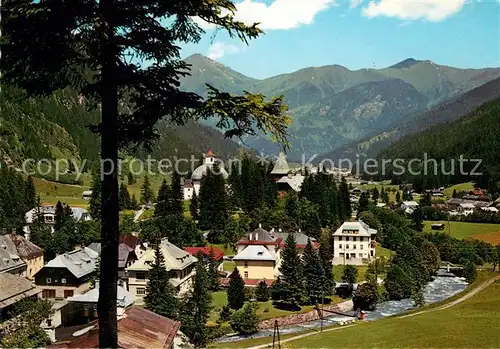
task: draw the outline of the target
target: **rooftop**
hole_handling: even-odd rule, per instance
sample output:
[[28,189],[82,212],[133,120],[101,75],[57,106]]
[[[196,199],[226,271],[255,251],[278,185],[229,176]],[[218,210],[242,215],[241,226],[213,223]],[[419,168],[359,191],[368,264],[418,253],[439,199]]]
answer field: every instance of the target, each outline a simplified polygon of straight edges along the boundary
[[206,246],[204,247],[186,247],[185,246],[184,251],[191,254],[191,255],[195,256],[200,252],[205,256],[209,257],[213,250],[213,253],[214,259],[218,261],[222,259],[224,255],[223,251],[217,247],[212,247]]
[[261,228],[260,226],[253,231],[248,233],[241,239],[236,243],[239,245],[280,245],[282,238],[273,232],[270,232]]
[[0,310],[8,306],[16,303],[24,298],[32,296],[41,292],[37,287],[24,277],[7,273],[0,273]]
[[[182,270],[197,261],[195,257],[171,243],[166,238],[161,241],[160,248],[164,258],[166,270]],[[133,264],[126,270],[137,271],[146,271],[150,269],[155,259],[155,249],[149,249]]]
[[91,273],[95,271],[96,265],[96,261],[99,254],[95,251],[87,247],[82,248],[84,249],[77,249],[57,256],[46,264],[45,264],[44,268],[64,268],[69,270],[75,277],[80,278]]
[[23,260],[18,253],[18,251],[14,242],[9,235],[0,235],[0,273],[5,272],[16,269],[22,267],[27,265]]
[[234,255],[233,260],[247,260],[268,261],[275,261],[276,259],[267,248],[261,245],[252,245],[248,246],[235,256]]
[[[96,287],[83,294],[79,294],[68,298],[67,300],[71,302],[90,303],[97,303],[99,296],[99,287]],[[131,306],[134,302],[134,296],[124,288],[120,286],[117,286],[117,303],[119,307],[125,308]]]
[[43,256],[43,249],[34,244],[25,238],[24,236],[15,234],[5,235],[4,237],[11,240],[15,246],[18,254],[22,258],[31,258],[36,257]]
[[[123,242],[119,244],[118,253],[118,268],[125,268],[130,255],[133,252],[135,256],[135,250]],[[93,243],[88,246],[88,248],[96,252],[100,255],[101,251],[101,243]]]
[[275,163],[274,164],[273,170],[271,171],[271,175],[286,175],[290,170],[290,168],[287,162],[286,155],[282,152],[280,152]]
[[301,188],[303,182],[305,178],[306,177],[300,174],[294,174],[296,175],[288,176],[289,175],[284,176],[276,182],[279,184],[287,184],[291,187],[290,188],[297,192],[299,192]]
[[[315,248],[319,247],[319,244],[317,243],[315,238],[310,237],[300,231],[298,232],[293,233],[295,238],[297,247],[299,248],[303,248],[307,245],[307,241],[310,239],[312,244]],[[288,237],[290,233],[282,232],[275,232],[275,234],[282,238],[281,246],[284,247],[285,245],[286,240]]]
[[333,235],[336,236],[341,236],[345,235],[344,231],[353,231],[353,232],[357,231],[357,233],[352,233],[352,234],[360,236],[369,236],[377,234],[377,230],[375,229],[370,228],[367,224],[360,220],[359,221],[353,222],[344,222],[336,231]]

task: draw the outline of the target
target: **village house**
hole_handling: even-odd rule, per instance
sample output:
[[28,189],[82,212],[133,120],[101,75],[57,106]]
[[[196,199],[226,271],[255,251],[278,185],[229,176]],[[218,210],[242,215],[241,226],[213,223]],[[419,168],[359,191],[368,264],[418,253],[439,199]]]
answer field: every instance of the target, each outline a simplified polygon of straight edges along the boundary
[[[178,295],[182,295],[191,289],[193,280],[195,264],[197,260],[195,257],[174,245],[165,238],[161,240],[160,247],[160,251],[163,255],[165,268],[169,273],[169,281],[174,288]],[[128,290],[134,295],[136,304],[143,304],[146,293],[146,288],[148,280],[148,273],[155,261],[155,249],[148,249],[138,260],[126,269],[128,276]]]
[[204,262],[207,266],[210,262],[210,256],[212,255],[217,264],[217,270],[223,272],[223,264],[224,252],[220,248],[216,247],[210,247],[204,246],[206,247],[184,247],[184,251],[194,256],[198,256],[200,252],[202,256],[203,254]]
[[272,178],[275,182],[278,182],[283,177],[288,175],[290,171],[290,168],[288,164],[286,156],[284,152],[280,152],[275,162],[272,170],[270,174]]
[[208,170],[211,170],[215,163],[219,163],[219,170],[221,174],[226,180],[229,176],[227,172],[224,167],[222,162],[216,158],[211,148],[210,147],[205,155],[204,153],[204,162],[193,171],[191,178],[184,181],[183,192],[184,200],[190,200],[194,194],[199,195],[200,186],[202,177],[206,174]]
[[457,213],[460,215],[466,216],[471,214],[474,212],[475,206],[471,203],[462,203],[458,205],[457,209]]
[[347,264],[358,265],[367,264],[376,257],[375,249],[376,245],[375,239],[377,232],[377,230],[371,228],[361,220],[356,222],[345,222],[337,229],[333,235],[334,253],[333,264]]
[[98,258],[98,253],[90,248],[84,247],[57,256],[46,264],[42,269],[35,274],[35,282],[42,290],[42,298],[57,299],[64,299],[77,294],[83,293],[89,289],[89,282],[96,271],[96,262]]
[[129,234],[127,235],[120,235],[119,242],[125,244],[133,249],[138,260],[146,251],[147,249],[147,244],[140,241],[140,239],[136,236]]
[[[167,318],[140,307],[132,306],[125,310],[124,314],[119,317],[117,326],[118,338],[118,346],[123,349],[152,348],[164,349],[179,348],[185,347],[187,343],[179,331],[181,324],[180,322]],[[97,320],[93,322],[85,326],[75,327],[73,331],[69,331],[65,337],[61,337],[56,343],[47,348],[70,348],[87,349],[99,347],[99,333]]]
[[276,182],[277,184],[277,189],[280,196],[283,196],[290,191],[300,192],[302,184],[305,178],[300,172],[294,174],[290,172],[288,175],[284,176]]
[[0,323],[1,323],[9,319],[9,314],[14,304],[28,297],[38,297],[41,290],[23,276],[15,275],[8,273],[0,273]]
[[452,198],[446,202],[447,207],[450,212],[450,214],[458,214],[459,206],[465,204],[471,204],[473,205],[475,209],[479,209],[482,207],[489,207],[492,205],[492,201],[472,200],[468,199]]
[[419,205],[416,201],[403,201],[401,205],[401,208],[408,214],[412,214],[414,211]]
[[[7,252],[11,260],[17,256],[24,262],[26,267],[24,272],[22,274],[29,279],[33,280],[36,273],[43,267],[44,261],[44,256],[43,249],[34,244],[21,235],[13,234],[0,235],[0,248]],[[20,269],[14,268],[14,273],[18,273]],[[6,264],[9,264],[8,258]]]
[[14,275],[25,276],[27,275],[27,264],[18,254],[17,249],[13,241],[6,235],[0,235],[0,273],[9,273]]
[[283,239],[273,232],[266,231],[261,226],[253,231],[248,233],[241,239],[237,243],[237,254],[233,258],[236,267],[246,283],[255,283],[255,280],[260,280],[264,279],[271,280],[275,279],[278,271],[277,268],[280,257],[280,245]]
[[[132,265],[135,261],[139,260],[138,259],[134,249],[125,243],[121,242],[118,247],[118,277],[124,282],[126,282],[125,269]],[[88,248],[94,251],[99,255],[101,254],[101,243],[93,243],[88,246]]]
[[86,190],[88,191],[83,191],[82,194],[82,199],[86,200],[90,200],[92,196],[92,193],[94,193],[90,190]]
[[[42,206],[38,208],[34,208],[29,211],[25,214],[25,225],[22,230],[26,233],[28,239],[29,239],[30,227],[39,219],[43,219],[43,223],[51,229],[51,232],[54,232],[55,218],[55,205],[50,205],[46,206]],[[77,207],[71,207],[72,216],[75,221],[88,221],[92,219],[89,212],[85,209]]]
[[480,210],[484,212],[491,213],[495,214],[499,212],[499,211],[496,207],[492,206],[488,207],[480,207]]

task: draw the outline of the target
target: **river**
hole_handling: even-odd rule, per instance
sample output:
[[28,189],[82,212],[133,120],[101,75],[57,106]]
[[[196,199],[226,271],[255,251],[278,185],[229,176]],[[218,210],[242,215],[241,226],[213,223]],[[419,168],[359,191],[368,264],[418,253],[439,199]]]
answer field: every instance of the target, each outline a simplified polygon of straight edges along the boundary
[[[448,276],[438,276],[433,281],[426,285],[424,292],[424,297],[426,304],[433,303],[445,300],[463,291],[468,285],[464,278],[447,275]],[[367,316],[366,321],[375,321],[382,318],[402,313],[413,308],[412,299],[404,299],[400,301],[386,301],[378,304],[376,311],[367,311]],[[280,327],[280,334],[299,333],[310,329],[319,328],[321,325],[321,320],[315,320],[301,324],[284,327]],[[252,338],[273,337],[273,329],[262,330],[250,336],[235,335],[222,337],[217,340],[217,342],[232,342]],[[344,316],[335,315],[323,318],[323,326],[327,326],[350,319]],[[445,275],[446,273],[440,274]]]

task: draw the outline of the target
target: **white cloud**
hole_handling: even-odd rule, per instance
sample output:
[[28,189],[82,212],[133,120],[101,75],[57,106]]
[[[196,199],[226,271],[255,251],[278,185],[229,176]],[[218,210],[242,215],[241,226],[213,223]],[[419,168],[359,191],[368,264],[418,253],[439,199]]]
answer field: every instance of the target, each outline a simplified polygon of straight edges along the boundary
[[415,20],[422,19],[434,22],[441,21],[458,12],[463,8],[466,3],[466,0],[382,0],[376,1],[372,0],[363,10],[364,15],[371,18],[379,16],[392,17],[399,18],[405,20]]
[[[255,23],[260,23],[259,28],[266,30],[280,30],[293,29],[303,25],[307,25],[312,24],[316,15],[332,6],[336,5],[335,0],[275,0],[268,4],[258,0],[244,0],[236,4],[237,11],[235,17],[235,19],[249,25]],[[215,26],[198,18],[193,18],[193,20],[206,30],[214,29]]]
[[364,0],[350,0],[350,6],[351,8],[355,8],[359,6],[363,1]]
[[227,54],[234,54],[239,52],[243,49],[233,44],[229,44],[221,42],[214,42],[210,47],[207,56],[211,59],[215,60],[219,59],[223,57]]

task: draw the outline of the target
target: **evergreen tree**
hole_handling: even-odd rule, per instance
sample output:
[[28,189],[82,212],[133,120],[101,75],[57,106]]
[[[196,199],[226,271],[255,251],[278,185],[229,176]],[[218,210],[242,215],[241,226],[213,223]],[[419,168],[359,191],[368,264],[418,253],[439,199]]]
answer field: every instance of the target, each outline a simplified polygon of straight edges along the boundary
[[93,175],[92,180],[92,184],[91,188],[92,192],[91,198],[89,204],[89,212],[91,216],[94,220],[101,220],[101,183],[100,174],[97,170]]
[[145,205],[149,204],[153,202],[153,195],[150,182],[149,177],[146,173],[143,184],[141,188],[141,193],[140,202]]
[[401,195],[399,191],[397,191],[395,201],[396,199],[396,203],[401,203]]
[[156,217],[160,217],[164,218],[170,214],[169,208],[170,196],[170,189],[165,179],[164,179],[159,189],[157,199],[157,203],[156,201],[154,216]]
[[124,210],[131,209],[131,201],[130,194],[127,187],[124,183],[121,183],[119,190],[119,202],[120,210]]
[[463,276],[469,284],[476,280],[477,274],[476,266],[473,262],[469,260],[468,259],[464,265],[464,269]]
[[432,197],[430,193],[427,193],[423,195],[419,203],[420,207],[432,206]]
[[229,202],[230,205],[233,210],[242,209],[245,198],[244,188],[243,187],[241,174],[240,173],[240,169],[237,162],[231,163],[230,173],[228,179],[228,183],[230,187],[230,191]]
[[239,309],[243,306],[245,299],[245,284],[237,268],[235,267],[229,278],[230,279],[228,288],[227,292],[228,304],[232,309]]
[[352,265],[345,265],[342,277],[342,281],[347,283],[352,286],[353,284],[357,282],[357,278],[358,270],[356,266]]
[[169,281],[169,274],[165,267],[163,254],[161,252],[160,242],[155,243],[155,260],[149,272],[149,276],[146,288],[146,296],[144,297],[145,307],[155,313],[173,319],[177,319],[179,315],[179,305],[172,286]]
[[236,311],[231,315],[230,320],[230,324],[232,329],[238,333],[245,335],[249,335],[258,332],[259,327],[258,326],[259,322],[259,318],[257,314],[258,305],[254,303],[249,302],[244,305],[242,309]]
[[411,217],[413,221],[413,229],[414,229],[421,232],[423,229],[423,216],[422,211],[420,207],[416,207],[411,215]]
[[271,162],[268,166],[263,179],[264,183],[264,201],[267,207],[272,208],[276,206],[278,194],[278,191],[276,182],[272,179],[271,174],[270,174],[273,169],[273,165]]
[[362,193],[359,199],[359,203],[358,214],[364,211],[367,211],[369,207],[370,202],[369,201],[369,193],[367,192],[363,192],[365,193]]
[[[101,230],[102,238],[102,260],[99,307],[99,338],[101,347],[117,347],[116,291],[119,225],[118,184],[118,151],[129,146],[149,141],[154,137],[153,127],[166,114],[173,123],[182,124],[191,119],[217,117],[218,125],[238,125],[233,128],[225,128],[226,137],[241,136],[259,131],[274,134],[278,143],[286,145],[288,117],[283,114],[287,110],[282,98],[274,98],[268,102],[263,95],[245,93],[242,97],[224,93],[210,86],[206,98],[180,89],[180,85],[165,82],[179,81],[189,70],[189,65],[180,59],[180,44],[196,43],[204,32],[201,26],[190,19],[196,17],[218,26],[246,43],[262,34],[257,25],[247,25],[235,20],[236,6],[230,1],[221,0],[194,2],[177,1],[145,3],[141,2],[101,0],[72,3],[58,1],[10,2],[3,8],[2,29],[9,34],[2,46],[3,80],[26,90],[26,97],[37,94],[49,94],[56,90],[72,87],[92,98],[101,115],[101,123],[91,128],[100,134],[101,143],[100,156],[103,161]],[[128,59],[130,54],[142,57],[147,56],[151,64],[142,65]],[[142,35],[136,35],[139,22]],[[127,98],[123,98],[126,90]]]
[[377,203],[380,197],[380,194],[377,188],[378,187],[375,187],[372,192],[372,199],[375,204]]
[[458,196],[456,189],[454,189],[452,195],[453,198],[457,198]]
[[334,281],[332,262],[333,256],[333,236],[328,232],[324,232],[321,236],[320,240],[319,254],[324,274],[324,278],[323,291],[326,296],[333,294]]
[[285,207],[285,212],[288,217],[292,218],[295,222],[299,222],[301,216],[299,199],[296,193],[295,192],[291,192],[286,196]]
[[208,334],[206,325],[211,309],[211,304],[212,298],[209,289],[209,283],[206,268],[202,259],[198,259],[196,266],[196,273],[194,278],[193,289],[186,297],[183,304],[181,321],[182,325],[181,330],[189,339],[192,344],[197,348],[205,347],[208,341]]
[[24,200],[27,212],[33,208],[36,207],[37,201],[36,189],[35,188],[32,177],[28,176],[26,181],[25,188],[25,195]]
[[224,177],[219,173],[218,164],[213,164],[213,171],[209,171],[202,177],[198,201],[199,205],[199,224],[202,229],[211,229],[217,232],[217,235],[223,230],[228,218],[227,205],[227,195]]
[[270,294],[269,289],[266,282],[262,280],[257,285],[255,293],[256,299],[260,302],[266,302],[269,300]]
[[341,209],[340,216],[341,221],[344,221],[350,218],[352,214],[352,210],[351,206],[349,189],[345,177],[342,177],[341,183],[340,186],[340,198],[341,206],[340,204]]
[[73,222],[72,211],[69,205],[64,205],[59,201],[58,201],[55,208],[54,226],[54,230],[57,231],[61,230],[62,228],[68,224]]
[[184,208],[183,204],[184,202],[183,198],[182,179],[180,175],[177,171],[174,171],[172,178],[171,191],[170,199],[169,204],[169,210],[170,214],[173,214],[179,216],[183,216],[184,212]]
[[383,203],[388,204],[389,204],[389,196],[388,192],[383,188],[385,187],[382,187],[381,194],[381,199]]
[[[212,249],[211,247],[209,257],[208,255],[209,261],[208,267],[207,269],[208,273],[209,285],[209,289],[212,291],[217,291],[220,287],[220,280],[217,268],[219,263],[215,260],[213,247]],[[199,258],[203,258],[204,256],[202,255],[197,257]]]
[[136,198],[135,194],[132,194],[132,197],[130,201],[130,209],[135,210],[137,210],[139,207],[139,205]]
[[198,199],[196,193],[193,188],[193,193],[192,197],[190,201],[190,212],[192,219],[196,221],[199,217],[198,212]]
[[46,225],[44,219],[43,214],[41,211],[41,207],[40,198],[38,196],[36,206],[36,216],[34,221],[30,228],[29,240],[34,244],[45,250],[49,245],[53,237],[50,228]]
[[286,245],[282,252],[282,262],[279,270],[282,275],[282,283],[283,281],[281,296],[281,300],[286,303],[296,306],[303,303],[305,295],[303,280],[303,267],[297,248],[294,234],[289,234],[286,240]]
[[302,258],[304,266],[304,271],[303,269],[304,277],[305,290],[309,300],[309,304],[315,304],[321,301],[322,297],[324,297],[324,285],[326,281],[324,272],[321,260],[318,254],[314,249],[312,245],[309,239],[304,250]]

